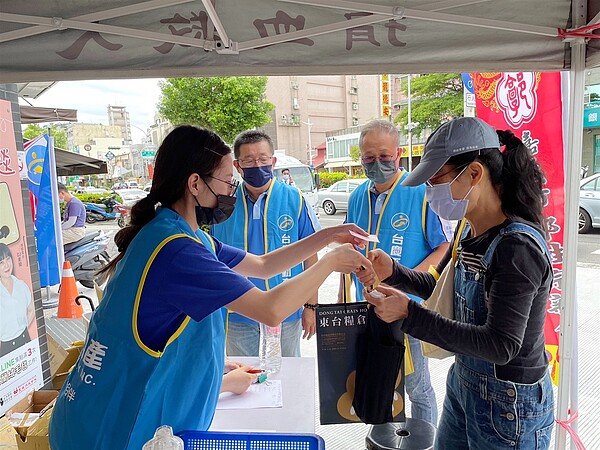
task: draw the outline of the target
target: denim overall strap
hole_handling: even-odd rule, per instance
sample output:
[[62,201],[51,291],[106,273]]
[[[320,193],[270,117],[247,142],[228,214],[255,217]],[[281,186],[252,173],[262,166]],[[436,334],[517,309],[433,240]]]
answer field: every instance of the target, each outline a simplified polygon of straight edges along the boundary
[[495,249],[502,238],[510,234],[521,233],[528,235],[534,240],[547,257],[550,264],[552,264],[551,255],[546,241],[538,230],[527,224],[513,222],[506,227],[500,230],[499,234],[492,242],[481,261],[486,271],[489,266]]
[[[531,237],[545,254],[551,264],[551,256],[546,242],[542,236],[535,228],[523,223],[512,223],[500,230],[498,235],[494,238],[481,260],[482,268],[480,272],[467,271],[463,264],[458,263],[455,274],[455,319],[467,323],[482,325],[487,321],[487,309],[485,297],[485,276],[492,259],[494,251],[502,238],[510,234],[522,233]],[[463,355],[457,355],[456,361],[479,373],[495,377],[495,365],[481,359]]]

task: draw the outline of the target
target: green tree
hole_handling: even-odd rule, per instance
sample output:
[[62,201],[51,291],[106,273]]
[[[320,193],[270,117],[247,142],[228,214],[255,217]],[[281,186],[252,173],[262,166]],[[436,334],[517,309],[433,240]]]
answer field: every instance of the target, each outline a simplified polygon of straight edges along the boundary
[[[456,73],[446,74],[428,74],[411,78],[411,122],[419,124],[413,130],[413,134],[420,135],[424,129],[428,128],[432,130],[436,128],[442,123],[450,119],[463,116],[464,112],[463,99],[463,84],[460,74]],[[405,130],[408,123],[408,108],[404,106],[395,120]],[[400,90],[408,98],[408,82],[404,79]]]
[[358,145],[353,145],[351,146],[350,147],[350,156],[354,162],[358,161],[360,157],[360,149]]
[[210,77],[208,78],[168,78],[164,81],[158,82],[162,93],[158,106],[159,113],[175,125],[184,123],[197,125],[212,129],[220,135],[226,142],[232,142],[237,134],[246,130],[262,126],[271,121],[268,112],[274,109],[274,105],[265,100],[267,77]]
[[[66,150],[67,148],[67,138],[65,130],[58,128],[53,124],[50,128],[50,133],[54,138],[54,147]],[[45,133],[48,133],[48,127],[42,127],[38,124],[29,124],[23,132],[23,137],[28,140],[33,139]]]

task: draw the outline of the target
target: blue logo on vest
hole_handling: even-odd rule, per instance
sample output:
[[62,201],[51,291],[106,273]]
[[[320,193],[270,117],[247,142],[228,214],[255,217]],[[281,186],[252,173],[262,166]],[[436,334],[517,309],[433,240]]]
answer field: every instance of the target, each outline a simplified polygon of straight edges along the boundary
[[410,223],[409,217],[404,213],[397,213],[392,217],[391,222],[391,224],[394,229],[398,231],[403,231],[407,229],[409,227]]
[[280,216],[278,220],[278,225],[280,230],[284,231],[288,231],[292,229],[294,226],[294,221],[290,215],[285,214],[281,216]]

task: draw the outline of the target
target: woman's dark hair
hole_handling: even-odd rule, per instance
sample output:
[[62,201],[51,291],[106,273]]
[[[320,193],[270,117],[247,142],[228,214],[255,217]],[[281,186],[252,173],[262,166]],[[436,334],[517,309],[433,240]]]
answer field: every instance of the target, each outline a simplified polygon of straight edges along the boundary
[[496,130],[501,144],[506,147],[502,152],[494,148],[460,154],[449,159],[447,163],[456,168],[464,167],[476,160],[488,168],[492,184],[500,195],[502,211],[510,218],[518,217],[537,225],[545,232],[547,228],[543,210],[546,200],[543,188],[545,177],[540,165],[532,156],[531,152],[520,139],[509,130]]
[[112,273],[116,265],[122,258],[130,243],[140,230],[155,217],[157,203],[164,207],[170,207],[178,200],[184,197],[189,176],[195,173],[202,177],[209,177],[218,166],[223,156],[230,154],[231,150],[218,134],[208,129],[187,125],[183,125],[175,128],[167,135],[159,148],[156,156],[152,186],[148,196],[140,200],[132,207],[129,226],[119,231],[114,239],[120,254],[98,273]]
[[[2,260],[9,257],[12,259],[12,254],[9,248],[6,244],[2,243],[0,243],[0,260]],[[14,261],[13,259],[13,264],[12,273],[10,274],[14,275],[15,273],[15,268]]]

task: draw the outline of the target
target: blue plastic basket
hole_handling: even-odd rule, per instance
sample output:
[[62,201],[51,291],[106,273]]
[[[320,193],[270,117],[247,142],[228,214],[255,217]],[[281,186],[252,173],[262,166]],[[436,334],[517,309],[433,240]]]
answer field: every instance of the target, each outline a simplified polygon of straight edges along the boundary
[[325,450],[325,445],[324,441],[320,436],[312,434],[287,434],[265,433],[251,433],[208,432],[194,431],[183,431],[177,435],[182,438],[185,444],[185,450]]

